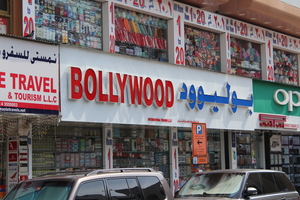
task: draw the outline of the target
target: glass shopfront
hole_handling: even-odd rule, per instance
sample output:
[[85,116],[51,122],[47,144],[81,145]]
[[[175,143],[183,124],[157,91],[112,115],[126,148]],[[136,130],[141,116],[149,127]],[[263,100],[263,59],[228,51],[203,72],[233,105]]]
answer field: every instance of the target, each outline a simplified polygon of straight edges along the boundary
[[199,171],[207,171],[221,169],[221,149],[220,130],[213,130],[208,129],[207,132],[208,161],[210,161],[206,164],[193,164],[192,151],[192,134],[191,129],[186,129],[188,128],[183,129],[179,128],[178,131],[178,149],[179,155],[178,159],[179,169],[179,186],[182,186],[185,182],[188,179],[195,173]]
[[101,127],[95,127],[77,126],[74,125],[70,126],[51,127],[43,134],[33,135],[33,153],[32,157],[33,177],[46,173],[51,172],[69,170],[87,170],[85,169],[103,168],[102,149],[102,131]]
[[259,134],[252,132],[242,132],[237,134],[236,133],[237,151],[237,167],[240,168],[262,168],[260,161],[260,159],[261,155],[258,153],[262,152],[260,150],[260,144],[261,136],[259,136]]
[[169,178],[170,174],[169,161],[169,129],[164,127],[149,127],[139,126],[133,127],[119,126],[115,126],[113,130],[113,163],[114,167],[147,167],[152,168],[159,171],[162,171],[165,177]]

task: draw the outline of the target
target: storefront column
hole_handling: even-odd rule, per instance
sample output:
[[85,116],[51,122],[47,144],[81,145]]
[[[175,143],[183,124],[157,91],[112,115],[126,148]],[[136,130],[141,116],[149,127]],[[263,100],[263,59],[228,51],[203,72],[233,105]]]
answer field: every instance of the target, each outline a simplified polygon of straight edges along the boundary
[[225,161],[226,163],[225,157],[226,159],[225,154],[225,150],[224,152],[225,147],[226,143],[225,145],[224,130],[220,130],[220,151],[221,149],[220,154],[220,158],[221,168],[219,169],[225,169],[225,164],[226,166]]
[[173,189],[173,193],[174,192],[179,189],[179,175],[178,154],[178,136],[177,127],[170,127],[169,130],[169,134],[170,154],[170,173],[171,171],[170,180],[170,188]]
[[174,18],[169,20],[168,21],[168,37],[170,42],[168,43],[169,49],[169,62],[173,64],[184,65],[185,65],[185,55],[184,50],[185,46],[184,29],[184,5],[180,3],[176,2],[174,2]]
[[109,38],[109,40],[105,39],[102,44],[103,44],[103,51],[108,52],[114,53],[115,51],[115,28],[114,19],[114,3],[109,1],[110,2],[106,2],[102,3],[102,16],[103,18],[102,23],[103,38]]
[[113,168],[113,144],[112,139],[113,131],[112,124],[104,124],[103,129],[103,165],[103,169],[109,169]]
[[231,62],[230,45],[230,33],[226,33],[228,32],[220,34],[220,42],[221,66],[221,72],[222,72],[226,73],[231,74]]
[[236,132],[229,132],[228,137],[229,154],[229,168],[232,169],[236,169],[237,167],[237,156],[236,139]]

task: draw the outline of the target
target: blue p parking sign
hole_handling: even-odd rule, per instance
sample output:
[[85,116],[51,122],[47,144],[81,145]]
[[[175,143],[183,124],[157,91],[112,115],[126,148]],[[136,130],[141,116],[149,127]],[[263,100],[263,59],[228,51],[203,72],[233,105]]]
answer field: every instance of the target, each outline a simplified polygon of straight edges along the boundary
[[202,125],[196,125],[196,134],[202,134]]

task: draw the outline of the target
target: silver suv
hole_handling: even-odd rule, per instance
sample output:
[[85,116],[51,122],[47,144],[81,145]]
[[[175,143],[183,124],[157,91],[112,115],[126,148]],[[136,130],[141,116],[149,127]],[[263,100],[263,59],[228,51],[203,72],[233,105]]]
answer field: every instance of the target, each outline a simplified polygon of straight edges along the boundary
[[284,172],[269,170],[241,169],[237,169],[233,170],[217,170],[197,173],[188,180],[180,190],[175,193],[175,198],[184,199],[251,199],[274,200],[272,199],[293,200],[300,199],[300,197],[294,186]]
[[117,169],[97,170],[89,172],[66,172],[54,175],[53,173],[40,176],[36,178],[27,180],[20,183],[3,199],[6,200],[116,200],[120,199],[125,200],[173,200],[173,196],[169,187],[161,172],[158,172],[150,168],[115,168]]

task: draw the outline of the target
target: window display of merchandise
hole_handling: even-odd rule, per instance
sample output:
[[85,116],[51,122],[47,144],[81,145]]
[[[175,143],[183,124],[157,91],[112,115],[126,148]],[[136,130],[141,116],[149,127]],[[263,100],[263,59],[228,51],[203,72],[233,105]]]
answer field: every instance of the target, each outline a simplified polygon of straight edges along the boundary
[[170,173],[169,166],[169,131],[163,128],[159,129],[153,129],[119,128],[115,128],[113,138],[113,163],[114,167],[149,167],[163,172],[164,175],[168,177]]
[[294,85],[298,85],[298,55],[296,54],[290,53],[282,50],[274,49],[273,54],[274,69],[275,81],[276,82],[284,83]]
[[33,169],[33,177],[43,173],[59,171],[64,170],[81,170],[95,168],[103,168],[102,153],[102,139],[101,132],[99,128],[94,128],[64,127],[58,127],[56,128],[50,128],[46,134],[38,136],[33,136],[33,157],[32,155],[33,163],[32,161]]
[[220,135],[219,131],[209,130],[208,129],[207,137],[208,157],[209,163],[205,164],[193,164],[192,151],[192,133],[191,131],[179,130],[178,133],[178,153],[179,175],[180,181],[179,183],[181,187],[185,182],[188,179],[195,173],[201,170],[202,171],[207,171],[212,170],[221,169],[220,146]]
[[282,148],[282,171],[286,172],[286,173],[297,189],[298,190],[300,190],[300,156],[299,151],[300,153],[300,136],[287,135],[283,135],[281,136]]
[[216,33],[206,31],[186,26],[184,27],[185,33],[185,47],[186,65],[203,69],[211,70],[216,71],[221,71],[220,56],[220,35]]
[[161,61],[168,62],[167,41],[167,20],[155,17],[121,8],[117,7],[115,9],[115,33],[116,37],[115,46],[115,52],[149,59]]
[[231,37],[230,40],[230,44],[231,66],[231,74],[235,74],[254,78],[261,79],[261,60],[260,45],[252,42],[239,39]]
[[35,20],[36,26],[35,33],[36,39],[46,40],[53,41],[66,44],[77,45],[91,48],[102,49],[102,12],[101,3],[93,1],[85,0],[74,0],[70,1],[64,0],[36,0],[36,7]]
[[259,134],[254,133],[250,133],[244,132],[246,133],[237,133],[236,135],[237,155],[237,164],[238,168],[255,168],[260,167],[260,163],[257,158],[258,154],[259,151],[260,153],[259,144],[260,136],[257,135]]

